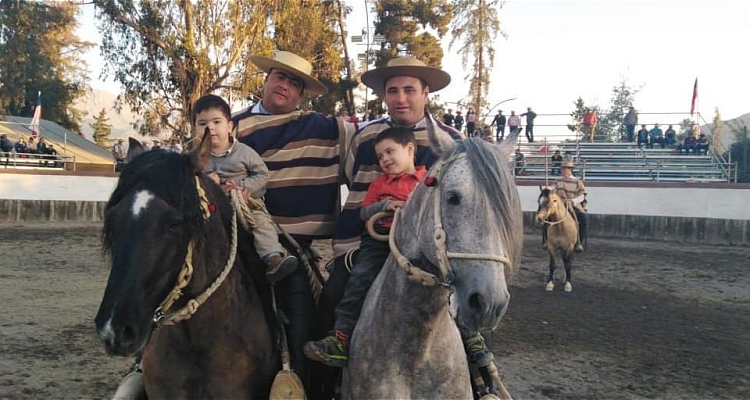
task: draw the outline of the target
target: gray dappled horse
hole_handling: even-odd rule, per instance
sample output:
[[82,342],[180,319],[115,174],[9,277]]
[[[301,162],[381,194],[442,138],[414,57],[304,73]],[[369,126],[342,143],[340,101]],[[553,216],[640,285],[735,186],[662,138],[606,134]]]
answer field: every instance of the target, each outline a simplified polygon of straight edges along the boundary
[[104,247],[111,255],[111,269],[106,289],[95,320],[97,331],[109,354],[130,357],[142,352],[143,382],[149,398],[267,398],[275,375],[282,365],[274,344],[274,331],[266,313],[269,297],[266,285],[256,284],[264,281],[265,266],[257,255],[248,234],[237,227],[232,205],[222,190],[203,174],[210,152],[210,141],[206,134],[198,149],[191,155],[178,154],[161,150],[148,151],[134,157],[143,148],[131,138],[128,161],[123,169],[117,185],[106,207],[102,238]]
[[395,215],[391,247],[392,253],[368,294],[351,340],[348,367],[343,370],[342,397],[346,399],[394,398],[472,398],[469,367],[456,322],[478,331],[492,329],[497,326],[509,303],[508,280],[519,266],[523,242],[522,213],[517,188],[507,165],[513,144],[492,145],[478,138],[457,141],[435,135],[433,122],[427,117],[432,149],[442,157],[430,170],[424,182],[419,184],[410,197],[404,209]]

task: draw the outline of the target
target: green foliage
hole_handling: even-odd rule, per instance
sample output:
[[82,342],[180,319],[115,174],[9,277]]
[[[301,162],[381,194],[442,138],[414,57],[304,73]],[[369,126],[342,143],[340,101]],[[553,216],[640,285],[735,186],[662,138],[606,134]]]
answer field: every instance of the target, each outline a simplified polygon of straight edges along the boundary
[[108,123],[109,119],[107,115],[106,111],[103,107],[95,119],[94,123],[89,125],[93,130],[93,138],[95,143],[99,146],[106,149],[111,150],[113,145],[110,137],[112,130],[112,125]]
[[615,142],[621,140],[625,135],[625,128],[622,121],[630,106],[634,105],[634,97],[641,88],[634,88],[623,78],[619,84],[612,89],[611,103],[606,112],[598,106],[592,105],[586,105],[582,98],[579,97],[574,103],[575,109],[570,114],[574,123],[568,125],[568,129],[574,132],[580,132],[583,117],[587,108],[592,108],[597,115],[598,121],[594,134],[594,141],[608,141]]
[[488,95],[491,71],[494,66],[495,56],[495,49],[494,44],[498,35],[507,36],[500,28],[500,24],[497,14],[505,2],[495,0],[454,0],[455,16],[451,24],[451,37],[450,48],[458,41],[462,42],[457,52],[462,56],[463,65],[472,66],[464,79],[469,81],[469,96],[471,100],[471,107],[480,115],[479,120],[483,120],[482,112],[488,105],[485,99]]
[[731,161],[736,163],[737,173],[737,182],[746,183],[750,183],[750,138],[748,135],[748,126],[744,126],[736,131],[736,141],[731,146],[729,151],[731,159]]
[[81,57],[92,44],[81,40],[75,34],[77,5],[65,2],[16,0],[0,0],[0,67],[0,114],[6,114],[32,117],[36,103],[38,90],[42,92],[43,106],[43,118],[57,123],[75,132],[80,132],[81,111],[73,109],[71,105],[76,98],[83,94],[87,80],[85,64]]

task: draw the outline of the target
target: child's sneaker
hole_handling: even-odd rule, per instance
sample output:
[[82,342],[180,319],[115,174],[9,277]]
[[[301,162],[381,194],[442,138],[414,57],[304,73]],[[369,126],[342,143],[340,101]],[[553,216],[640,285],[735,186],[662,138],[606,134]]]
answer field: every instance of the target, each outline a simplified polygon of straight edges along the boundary
[[341,331],[337,330],[334,335],[328,336],[321,340],[308,342],[304,346],[304,354],[310,359],[324,364],[329,366],[342,368],[346,367],[348,360],[348,335]]
[[276,282],[281,280],[292,274],[298,268],[298,261],[296,257],[291,255],[284,257],[278,254],[274,254],[266,259],[267,268],[266,275],[270,282]]

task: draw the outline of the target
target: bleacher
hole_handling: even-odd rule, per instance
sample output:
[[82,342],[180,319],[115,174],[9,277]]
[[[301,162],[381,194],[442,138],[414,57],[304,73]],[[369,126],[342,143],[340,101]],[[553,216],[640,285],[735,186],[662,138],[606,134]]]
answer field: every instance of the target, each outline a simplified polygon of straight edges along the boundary
[[[588,142],[564,142],[547,144],[549,151],[545,154],[541,152],[543,144],[535,141],[535,143],[520,143],[519,147],[526,158],[525,172],[516,178],[519,180],[545,182],[546,174],[551,165],[545,165],[545,158],[551,157],[555,150],[560,150],[563,155],[570,150],[577,165],[575,175],[587,181],[608,182],[646,181],[665,182],[729,182],[731,176],[726,165],[712,155],[680,154],[674,149],[667,148],[641,149],[634,143]],[[548,176],[550,182],[557,178]]]

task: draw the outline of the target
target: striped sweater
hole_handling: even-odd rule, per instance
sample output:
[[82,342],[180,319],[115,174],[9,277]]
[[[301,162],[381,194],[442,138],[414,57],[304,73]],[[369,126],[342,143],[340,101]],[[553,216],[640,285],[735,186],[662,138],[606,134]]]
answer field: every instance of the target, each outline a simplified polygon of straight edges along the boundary
[[[296,111],[279,115],[259,114],[260,108],[256,105],[234,116],[238,139],[256,150],[268,165],[269,173],[265,202],[273,218],[285,231],[302,240],[332,238],[336,257],[359,245],[359,238],[365,226],[359,217],[359,209],[370,183],[380,175],[377,157],[374,150],[373,141],[378,133],[393,125],[391,121],[385,118],[356,125],[317,113]],[[415,125],[415,135],[418,141],[417,164],[430,166],[438,159],[429,147],[424,121]],[[441,123],[437,123],[439,131],[446,132],[456,139],[461,138],[459,133]],[[342,211],[340,199],[340,185],[347,185],[349,193]]]

